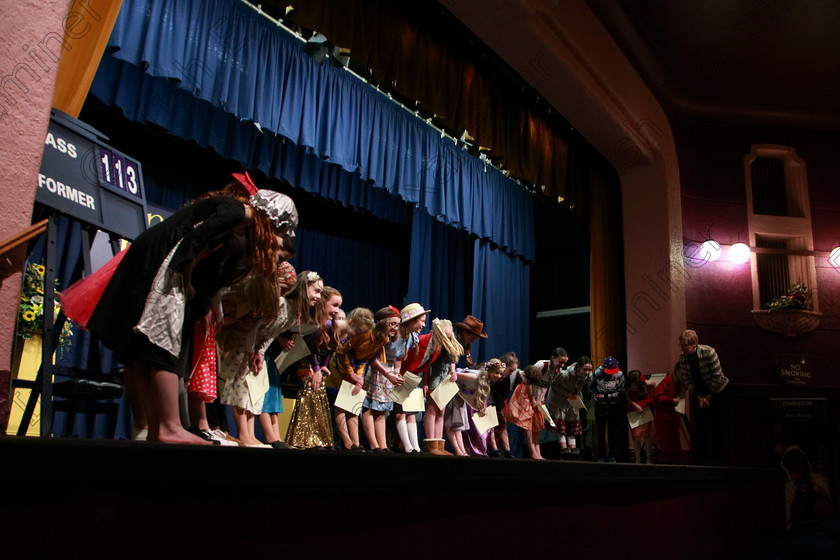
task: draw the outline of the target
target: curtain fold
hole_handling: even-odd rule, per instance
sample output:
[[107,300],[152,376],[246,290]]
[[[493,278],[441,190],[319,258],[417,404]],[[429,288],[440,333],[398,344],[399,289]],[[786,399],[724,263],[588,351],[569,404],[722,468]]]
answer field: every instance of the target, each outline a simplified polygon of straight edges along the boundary
[[236,0],[214,0],[205,2],[125,0],[109,44],[113,54],[103,58],[92,92],[105,102],[122,108],[131,120],[152,122],[174,134],[211,147],[223,155],[278,178],[304,169],[285,167],[296,160],[313,166],[310,173],[328,163],[358,175],[354,195],[333,193],[321,183],[309,186],[321,195],[351,205],[372,203],[364,194],[378,188],[422,208],[441,221],[492,241],[512,255],[534,260],[531,196],[525,189],[448,141],[413,115],[344,70],[327,65],[320,66],[303,52],[301,42]]
[[381,264],[399,262],[400,258],[399,251],[391,247],[378,245],[367,241],[356,240],[340,234],[299,229],[296,237],[297,249],[296,257],[290,261],[297,271],[314,270],[324,279],[324,283],[341,291],[343,301],[342,308],[348,313],[354,307],[367,307],[376,312],[379,308],[389,305],[398,306],[401,299],[400,275],[381,269]]
[[[553,120],[537,102],[525,104],[519,81],[515,79],[512,71],[507,72],[457,32],[460,25],[440,25],[448,19],[434,2],[397,3],[373,2],[369,0],[310,0],[295,5],[291,18],[302,26],[324,33],[331,42],[350,49],[352,58],[373,71],[374,75],[384,83],[396,83],[401,94],[418,101],[418,107],[427,113],[435,113],[451,130],[469,130],[477,145],[488,147],[504,168],[535,185],[545,185],[549,197],[564,196],[573,204],[580,204],[566,188],[567,148],[573,142],[565,125]],[[265,3],[282,9],[287,3],[269,0]]]
[[529,338],[530,287],[530,267],[519,260],[506,254],[487,240],[475,240],[473,285],[471,314],[477,317],[484,322],[488,338],[479,340],[472,346],[473,359],[485,361],[491,358],[498,357],[508,351],[515,351],[523,368],[528,362]]
[[472,242],[465,233],[441,223],[422,210],[416,209],[413,216],[411,238],[407,303],[419,303],[432,312],[427,320],[427,328],[433,318],[445,318],[454,322],[461,321],[468,312],[472,273]]

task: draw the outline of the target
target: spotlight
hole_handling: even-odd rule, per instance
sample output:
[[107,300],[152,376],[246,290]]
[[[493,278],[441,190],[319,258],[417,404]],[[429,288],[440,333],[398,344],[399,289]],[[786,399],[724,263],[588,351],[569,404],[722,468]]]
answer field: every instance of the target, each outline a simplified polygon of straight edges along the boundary
[[708,262],[712,262],[717,260],[720,258],[722,251],[721,247],[715,240],[710,239],[707,240],[701,245],[699,255],[702,259]]
[[303,50],[320,65],[323,63],[327,55],[327,39],[322,33],[316,33],[303,45]]
[[728,253],[730,262],[741,264],[749,261],[751,253],[749,246],[743,243],[735,243],[730,248]]

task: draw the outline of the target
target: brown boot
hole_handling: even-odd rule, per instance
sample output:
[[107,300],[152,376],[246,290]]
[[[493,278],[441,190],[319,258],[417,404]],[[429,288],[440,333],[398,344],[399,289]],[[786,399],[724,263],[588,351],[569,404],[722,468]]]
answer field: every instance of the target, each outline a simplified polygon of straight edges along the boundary
[[425,439],[424,442],[426,449],[427,453],[434,455],[442,456],[453,455],[444,449],[444,440],[440,439]]

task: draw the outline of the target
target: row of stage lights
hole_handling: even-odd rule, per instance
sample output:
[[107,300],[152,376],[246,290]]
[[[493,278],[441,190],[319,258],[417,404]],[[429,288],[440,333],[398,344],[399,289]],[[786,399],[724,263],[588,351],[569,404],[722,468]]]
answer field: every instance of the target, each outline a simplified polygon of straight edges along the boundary
[[[702,243],[696,256],[707,262],[713,262],[720,259],[724,251],[722,246],[717,242],[710,238]],[[727,253],[728,261],[735,264],[742,264],[750,261],[751,249],[748,245],[739,242],[730,246]],[[840,245],[831,251],[828,257],[829,263],[836,268],[840,268]]]

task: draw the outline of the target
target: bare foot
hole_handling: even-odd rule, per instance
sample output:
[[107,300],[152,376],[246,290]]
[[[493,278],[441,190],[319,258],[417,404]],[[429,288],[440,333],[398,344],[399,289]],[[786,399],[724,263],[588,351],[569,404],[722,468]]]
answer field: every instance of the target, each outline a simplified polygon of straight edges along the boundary
[[239,436],[239,440],[246,445],[258,445],[264,443],[252,436],[249,435]]
[[156,441],[168,443],[174,443],[200,445],[212,445],[212,442],[203,439],[193,434],[182,428],[167,430],[160,428],[156,434],[149,433],[148,439],[151,441]]

